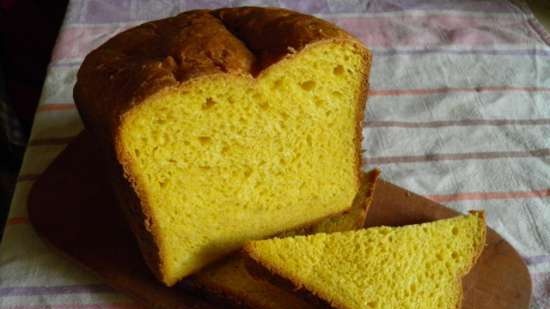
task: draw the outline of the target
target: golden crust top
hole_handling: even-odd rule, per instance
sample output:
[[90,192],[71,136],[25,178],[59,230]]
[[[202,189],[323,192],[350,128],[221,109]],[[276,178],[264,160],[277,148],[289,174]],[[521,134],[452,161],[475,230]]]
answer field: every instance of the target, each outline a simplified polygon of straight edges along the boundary
[[[272,64],[289,54],[299,51],[307,45],[318,41],[330,39],[351,39],[348,34],[329,23],[314,17],[283,9],[269,8],[245,7],[246,8],[228,8],[210,11],[206,10],[189,11],[173,17],[147,23],[118,34],[88,55],[80,68],[74,91],[74,98],[86,126],[90,126],[114,132],[121,115],[134,105],[139,103],[149,95],[163,88],[174,86],[199,76],[221,73],[242,74],[255,76]],[[112,138],[108,132],[99,133]]]

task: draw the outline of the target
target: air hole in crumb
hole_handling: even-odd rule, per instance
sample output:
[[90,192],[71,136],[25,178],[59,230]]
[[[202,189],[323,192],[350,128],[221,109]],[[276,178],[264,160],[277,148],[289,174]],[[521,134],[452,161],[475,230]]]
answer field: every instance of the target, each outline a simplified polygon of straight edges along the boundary
[[166,187],[167,183],[166,181],[159,181],[159,186],[162,188]]
[[315,81],[310,80],[308,81],[307,81],[300,83],[300,87],[304,90],[309,91],[313,90],[316,84]]
[[247,167],[244,172],[244,174],[245,178],[249,178],[253,171],[250,167]]
[[259,103],[259,105],[260,109],[265,110],[267,110],[269,108],[269,104],[267,102],[263,101]]
[[206,145],[210,143],[211,142],[211,138],[206,136],[200,136],[202,137],[198,137],[199,142],[203,145]]
[[286,112],[281,112],[280,114],[282,119],[285,120],[286,120],[290,117],[289,116]]
[[343,96],[342,92],[338,91],[333,91],[332,93],[335,97],[339,98]]
[[457,260],[459,256],[457,252],[452,252],[451,257],[456,260],[456,258]]
[[312,138],[309,134],[306,138],[306,141],[309,146],[313,145],[312,144]]
[[367,303],[367,308],[377,308],[377,304],[378,305],[376,301],[372,301]]
[[227,155],[229,153],[230,149],[230,147],[228,146],[224,146],[221,151],[221,152],[223,155]]
[[137,148],[136,150],[135,148],[134,153],[136,157],[140,157],[140,152]]
[[457,227],[453,227],[452,230],[452,234],[456,236],[457,234],[458,236],[459,231]]
[[209,166],[199,166],[200,169],[204,171],[210,170],[212,168]]
[[212,108],[213,106],[217,104],[217,102],[211,98],[207,98],[205,102],[204,104],[203,102],[202,108],[203,110],[207,110]]
[[339,66],[334,67],[333,72],[334,75],[342,75],[344,73],[344,69],[342,65],[337,65]]
[[318,97],[315,97],[315,98],[314,102],[316,106],[321,107],[325,105],[325,101],[322,99]]
[[277,80],[273,83],[272,88],[277,89],[277,88],[281,88],[283,84],[283,81],[280,79]]
[[168,162],[172,164],[178,163],[175,161],[177,160],[172,159],[168,159]]

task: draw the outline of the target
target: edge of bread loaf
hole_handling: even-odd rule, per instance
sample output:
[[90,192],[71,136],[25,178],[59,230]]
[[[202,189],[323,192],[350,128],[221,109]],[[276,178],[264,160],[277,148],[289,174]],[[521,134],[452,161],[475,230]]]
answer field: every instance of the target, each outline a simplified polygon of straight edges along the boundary
[[[321,292],[307,289],[299,279],[295,278],[287,278],[280,275],[273,266],[255,259],[245,244],[241,253],[245,261],[246,267],[250,274],[258,279],[265,280],[279,287],[295,294],[313,303],[321,308],[334,309],[356,309],[350,308],[343,304],[337,303],[331,303],[326,300],[330,297],[323,297]],[[482,253],[486,243],[487,228],[485,222],[485,216],[483,211],[469,211],[470,214],[478,217],[482,220],[479,221],[483,232],[482,241],[476,249],[476,254],[463,272],[456,276],[458,288],[456,292],[458,300],[456,309],[460,309],[462,302],[464,293],[462,283],[464,277],[475,265]]]
[[[105,53],[112,52],[118,43],[113,40],[121,35],[119,34],[95,50],[87,56],[80,69],[74,91],[74,99],[84,124],[93,134],[106,157],[117,196],[126,218],[136,238],[145,261],[156,277],[168,286],[172,286],[176,282],[167,282],[163,272],[161,253],[157,239],[158,232],[151,219],[150,207],[131,173],[132,162],[124,152],[119,140],[121,126],[124,116],[135,107],[146,101],[153,96],[169,89],[184,87],[188,83],[203,78],[210,78],[220,74],[227,76],[234,73],[222,73],[200,72],[183,80],[167,78],[163,75],[140,88],[135,88],[135,93],[126,91],[121,93],[121,98],[108,103],[104,102],[108,96],[98,99],[97,92],[101,90],[111,92],[110,98],[117,98],[114,94],[117,90],[103,90],[101,76],[93,78],[94,70],[98,70]],[[363,113],[365,109],[368,90],[368,79],[373,54],[357,40],[342,30],[327,22],[312,16],[277,8],[237,8],[235,9],[225,9],[228,16],[257,10],[252,13],[289,15],[293,14],[297,18],[316,22],[319,30],[329,29],[333,36],[329,37],[321,31],[316,36],[309,34],[308,40],[300,41],[296,48],[289,47],[282,55],[270,50],[276,55],[275,61],[259,70],[258,75],[270,69],[272,65],[293,57],[317,44],[336,42],[350,43],[356,45],[363,54],[363,83],[359,89],[356,120],[356,158],[357,188],[361,186],[361,152]],[[220,19],[220,10],[189,11],[167,19],[187,18],[193,14],[208,14],[217,18],[229,32],[232,40],[237,39],[246,46],[243,39],[229,29],[226,22]],[[165,22],[165,19],[146,23],[137,27],[127,30],[123,34],[129,37],[132,32],[141,27],[151,26],[158,22]],[[83,91],[86,86],[93,86],[91,90]],[[306,222],[302,226],[308,226],[313,222]],[[327,214],[327,218],[334,215],[338,213]],[[103,47],[110,43],[110,49]],[[129,76],[135,80],[140,77]],[[301,28],[296,31],[306,31]]]

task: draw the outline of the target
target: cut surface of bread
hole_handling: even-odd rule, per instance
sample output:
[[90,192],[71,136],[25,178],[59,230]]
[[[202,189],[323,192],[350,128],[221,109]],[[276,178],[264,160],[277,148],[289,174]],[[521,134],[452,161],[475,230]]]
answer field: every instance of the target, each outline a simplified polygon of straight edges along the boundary
[[483,214],[479,212],[474,212],[469,215],[422,224],[399,227],[378,227],[355,231],[253,241],[244,246],[244,251],[247,256],[247,267],[256,275],[288,283],[289,287],[306,294],[320,301],[324,306],[343,309],[361,309],[366,308],[389,309],[393,308],[456,309],[460,307],[462,294],[461,279],[471,268],[483,250],[485,242],[486,229]]
[[209,263],[237,249],[247,240],[259,239],[314,222],[349,209],[359,188],[361,129],[371,54],[358,41],[329,23],[313,17],[281,9],[239,8],[210,11],[203,10],[187,12],[173,18],[148,23],[119,34],[89,55],[80,69],[75,90],[75,100],[84,121],[123,172],[127,182],[118,181],[115,187],[146,261],[157,277],[167,285],[172,285],[180,279],[197,271]]
[[[249,308],[266,309],[307,309],[316,307],[287,291],[268,282],[254,278],[247,271],[242,257],[238,255],[223,260],[215,265],[210,266],[191,277],[192,283],[207,292],[213,294],[237,305],[244,305]],[[376,170],[372,170],[365,175],[365,181],[355,199],[352,208],[346,213],[325,219],[309,228],[285,232],[278,236],[287,236],[311,234],[324,232],[328,233],[358,229],[363,227],[374,193],[376,181],[380,172]]]

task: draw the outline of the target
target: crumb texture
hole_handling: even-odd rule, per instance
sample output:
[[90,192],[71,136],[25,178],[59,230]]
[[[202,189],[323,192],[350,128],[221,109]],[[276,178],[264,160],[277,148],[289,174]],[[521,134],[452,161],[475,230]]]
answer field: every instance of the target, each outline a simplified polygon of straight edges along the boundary
[[347,309],[389,309],[394,308],[457,309],[461,300],[461,278],[470,269],[482,250],[485,242],[485,226],[482,213],[465,216],[423,224],[395,228],[387,227],[371,228],[366,230],[285,238],[251,242],[246,247],[247,254],[275,274],[289,279],[336,308]]
[[152,218],[158,229],[161,254],[166,262],[166,272],[175,278],[187,275],[220,256],[238,248],[246,240],[262,238],[349,208],[357,190],[356,121],[358,93],[362,79],[361,55],[350,48],[344,48],[336,44],[324,44],[277,65],[254,80],[244,77],[214,77],[198,80],[179,89],[162,93],[133,109],[126,116],[120,130],[120,141],[142,199],[150,206]]
[[[243,258],[239,255],[221,261],[215,265],[210,266],[195,275],[192,279],[202,288],[208,292],[217,294],[239,304],[244,303],[253,308],[266,309],[311,309],[316,307],[289,292],[265,281],[253,277],[247,272]],[[374,170],[365,175],[366,182],[362,186],[354,201],[353,207],[346,213],[327,218],[307,229],[300,229],[284,232],[284,236],[301,235],[308,233],[332,232],[353,230],[363,227],[367,212],[371,204],[375,185],[379,170]]]

